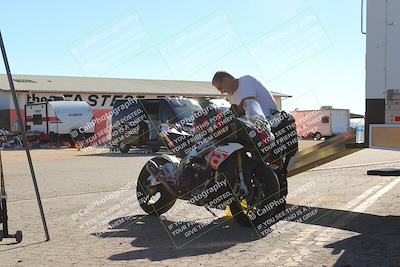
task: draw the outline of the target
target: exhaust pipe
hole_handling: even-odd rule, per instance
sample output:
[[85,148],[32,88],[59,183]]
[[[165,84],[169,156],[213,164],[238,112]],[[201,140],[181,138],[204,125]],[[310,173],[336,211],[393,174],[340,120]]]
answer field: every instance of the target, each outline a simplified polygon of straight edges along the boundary
[[145,167],[148,172],[156,179],[156,181],[161,183],[172,196],[177,197],[177,195],[175,191],[168,182],[166,182],[162,174],[162,172],[157,164],[157,163],[152,160],[150,160],[146,163]]
[[160,175],[161,170],[160,172],[158,165],[152,160],[150,160],[146,163],[145,167],[148,172],[154,177],[155,177],[157,181],[159,180],[158,178]]

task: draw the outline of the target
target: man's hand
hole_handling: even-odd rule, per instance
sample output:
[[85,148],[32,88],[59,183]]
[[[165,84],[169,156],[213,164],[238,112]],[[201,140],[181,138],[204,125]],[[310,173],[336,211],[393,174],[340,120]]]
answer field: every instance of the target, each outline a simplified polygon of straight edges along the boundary
[[256,98],[252,96],[248,96],[250,97],[247,97],[241,100],[240,105],[239,103],[239,107],[243,108],[244,104],[245,101],[249,99],[254,99]]
[[234,104],[232,104],[231,107],[231,109],[233,113],[236,117],[240,117],[245,115],[245,111],[244,108]]

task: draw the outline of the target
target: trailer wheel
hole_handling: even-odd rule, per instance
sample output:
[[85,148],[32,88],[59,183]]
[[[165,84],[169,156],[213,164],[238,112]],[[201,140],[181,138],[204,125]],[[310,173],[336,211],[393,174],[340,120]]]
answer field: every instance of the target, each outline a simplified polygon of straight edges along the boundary
[[128,153],[131,147],[130,145],[124,144],[120,144],[119,147],[120,152],[123,153]]
[[318,132],[314,134],[314,138],[318,140],[321,140],[322,136],[323,135],[319,132]]
[[157,146],[150,146],[151,151],[154,153],[156,153],[160,151],[161,147],[159,145]]
[[72,148],[76,148],[76,143],[73,141],[69,141],[70,147]]

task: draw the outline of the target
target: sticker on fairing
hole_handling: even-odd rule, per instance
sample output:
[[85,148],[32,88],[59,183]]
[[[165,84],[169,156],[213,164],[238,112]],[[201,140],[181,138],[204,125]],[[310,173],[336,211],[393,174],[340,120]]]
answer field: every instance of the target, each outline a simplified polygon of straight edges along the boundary
[[239,144],[235,143],[230,143],[227,145],[218,147],[205,156],[205,158],[212,169],[216,169],[217,170],[222,162],[232,154],[236,151],[242,148],[243,148],[243,146]]

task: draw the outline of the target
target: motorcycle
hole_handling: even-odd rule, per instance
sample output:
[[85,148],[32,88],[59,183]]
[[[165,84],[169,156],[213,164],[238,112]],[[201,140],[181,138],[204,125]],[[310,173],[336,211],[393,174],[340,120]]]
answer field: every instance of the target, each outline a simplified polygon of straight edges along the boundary
[[[225,209],[228,205],[235,221],[245,226],[255,226],[267,221],[279,212],[285,210],[287,190],[286,176],[289,162],[297,150],[297,135],[293,117],[286,113],[279,112],[267,120],[259,119],[252,122],[240,116],[239,112],[233,108],[221,108],[211,104],[193,115],[193,129],[184,129],[179,125],[174,125],[161,131],[161,136],[172,153],[154,157],[145,164],[138,177],[137,196],[140,206],[146,213],[159,216],[172,208],[176,200],[180,199],[188,201],[192,204],[205,207],[211,212],[210,208]],[[287,135],[291,135],[291,139],[287,140]]]

